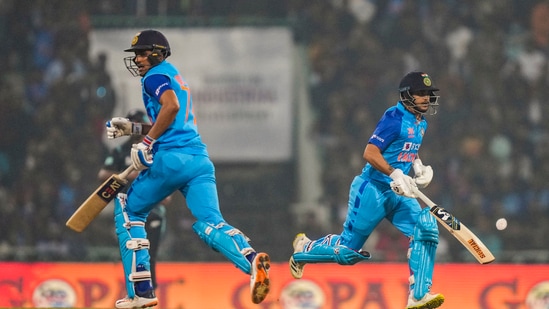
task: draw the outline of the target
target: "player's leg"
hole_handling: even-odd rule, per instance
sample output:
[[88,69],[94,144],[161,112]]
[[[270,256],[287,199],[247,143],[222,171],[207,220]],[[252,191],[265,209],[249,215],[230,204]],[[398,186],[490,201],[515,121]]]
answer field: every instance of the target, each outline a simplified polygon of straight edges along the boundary
[[294,252],[289,261],[290,269],[292,276],[297,279],[302,278],[304,267],[307,263],[337,263],[341,265],[352,265],[370,258],[370,254],[365,251],[352,249],[340,243],[341,239],[340,235],[329,234],[319,239],[313,241],[308,238],[302,233],[297,235],[293,242]]
[[361,177],[355,177],[351,185],[349,196],[348,209],[346,220],[343,226],[343,231],[341,235],[335,235],[331,234],[313,241],[309,240],[304,234],[298,234],[293,242],[294,252],[289,262],[291,274],[295,278],[301,278],[306,263],[337,263],[343,265],[351,265],[370,258],[370,254],[360,250],[373,230],[385,216],[385,211],[383,205],[383,197],[376,186],[368,182]]
[[128,211],[127,206],[126,194],[119,194],[115,200],[114,205],[114,216],[116,231],[119,242],[122,262],[125,276],[127,294],[126,298],[118,300],[115,304],[116,308],[144,308],[154,306],[158,304],[151,281],[151,277],[148,251],[149,243],[145,230],[145,216],[138,216]]
[[126,200],[118,198],[115,204],[115,224],[121,252],[122,262],[125,274],[126,286],[128,297],[117,302],[115,307],[120,308],[145,307],[158,304],[152,284],[149,249],[150,244],[145,228],[145,224],[151,210],[174,191],[173,187],[166,183],[166,179],[171,179],[163,175],[172,175],[173,171],[166,171],[162,154],[155,156],[155,164],[149,169],[142,171],[129,188]]
[[166,223],[165,212],[165,206],[160,204],[151,211],[147,219],[145,227],[150,244],[149,250],[150,260],[150,266],[151,278],[154,289],[158,288],[157,287],[156,264],[158,254],[158,250],[165,228]]
[[410,247],[408,254],[409,264],[411,274],[410,279],[410,292],[408,302],[407,309],[429,309],[439,307],[444,301],[444,296],[440,294],[434,294],[430,292],[432,281],[436,251],[439,236],[437,223],[435,218],[430,214],[428,208],[421,209],[417,200],[399,197],[402,201],[401,206],[394,216],[390,219],[393,224],[407,236],[411,236]]
[[206,244],[216,251],[221,253],[241,270],[251,276],[250,284],[252,301],[256,303],[262,302],[269,292],[270,286],[269,276],[270,260],[269,256],[262,252],[258,253],[250,246],[248,238],[238,229],[232,226],[225,221],[220,211],[213,165],[207,157],[195,156],[193,166],[201,169],[196,172],[198,176],[192,179],[181,191],[186,199],[188,207],[197,221],[193,225],[193,229]]

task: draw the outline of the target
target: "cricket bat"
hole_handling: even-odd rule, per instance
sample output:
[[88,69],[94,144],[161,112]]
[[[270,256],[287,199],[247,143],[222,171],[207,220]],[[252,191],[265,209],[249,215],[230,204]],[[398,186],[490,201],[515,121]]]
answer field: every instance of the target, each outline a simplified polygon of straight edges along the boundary
[[102,184],[86,199],[66,222],[66,226],[77,232],[82,232],[97,216],[116,196],[119,193],[124,189],[128,182],[126,178],[133,171],[133,167],[131,164],[126,170],[119,174],[114,174],[111,176]]
[[416,188],[413,188],[414,193],[430,208],[430,212],[442,226],[446,228],[476,259],[481,264],[487,264],[492,262],[496,259],[485,244],[468,228],[453,215],[443,208],[437,205],[424,194]]

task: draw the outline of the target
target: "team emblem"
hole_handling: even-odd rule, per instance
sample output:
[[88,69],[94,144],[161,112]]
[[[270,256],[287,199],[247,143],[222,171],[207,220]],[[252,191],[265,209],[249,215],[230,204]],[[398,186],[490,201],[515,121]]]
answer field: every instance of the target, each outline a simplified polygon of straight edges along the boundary
[[137,33],[132,40],[131,45],[134,46],[138,41],[138,40],[140,33]]
[[428,87],[429,87],[433,84],[432,83],[428,75],[424,75],[423,80],[424,85]]

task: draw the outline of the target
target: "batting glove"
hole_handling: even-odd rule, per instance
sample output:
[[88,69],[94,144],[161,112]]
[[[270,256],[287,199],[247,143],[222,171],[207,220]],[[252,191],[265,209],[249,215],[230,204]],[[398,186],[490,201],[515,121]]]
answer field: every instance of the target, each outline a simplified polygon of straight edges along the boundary
[[417,186],[413,179],[409,176],[404,174],[401,169],[395,169],[390,175],[391,179],[393,180],[390,184],[391,188],[396,194],[406,196],[406,197],[417,198],[414,192],[413,187],[417,188]]
[[131,122],[128,118],[116,117],[106,122],[106,130],[108,139],[112,139],[117,138],[122,136],[133,135],[142,135],[142,124],[140,123]]
[[135,170],[140,171],[151,167],[153,163],[153,158],[152,147],[156,140],[147,135],[141,143],[135,144],[132,145],[131,154],[131,158],[132,164]]
[[431,166],[430,165],[426,166],[423,165],[421,160],[419,159],[415,159],[413,163],[413,167],[415,175],[414,180],[418,188],[424,188],[428,186],[432,180],[433,176],[433,170]]

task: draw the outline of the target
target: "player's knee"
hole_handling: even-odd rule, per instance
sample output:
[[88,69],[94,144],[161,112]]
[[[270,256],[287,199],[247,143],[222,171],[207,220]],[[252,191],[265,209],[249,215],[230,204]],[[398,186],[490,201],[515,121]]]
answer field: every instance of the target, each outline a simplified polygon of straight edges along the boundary
[[420,213],[418,220],[414,229],[414,241],[427,241],[437,243],[439,242],[439,232],[436,219],[429,213],[429,208],[424,208]]

